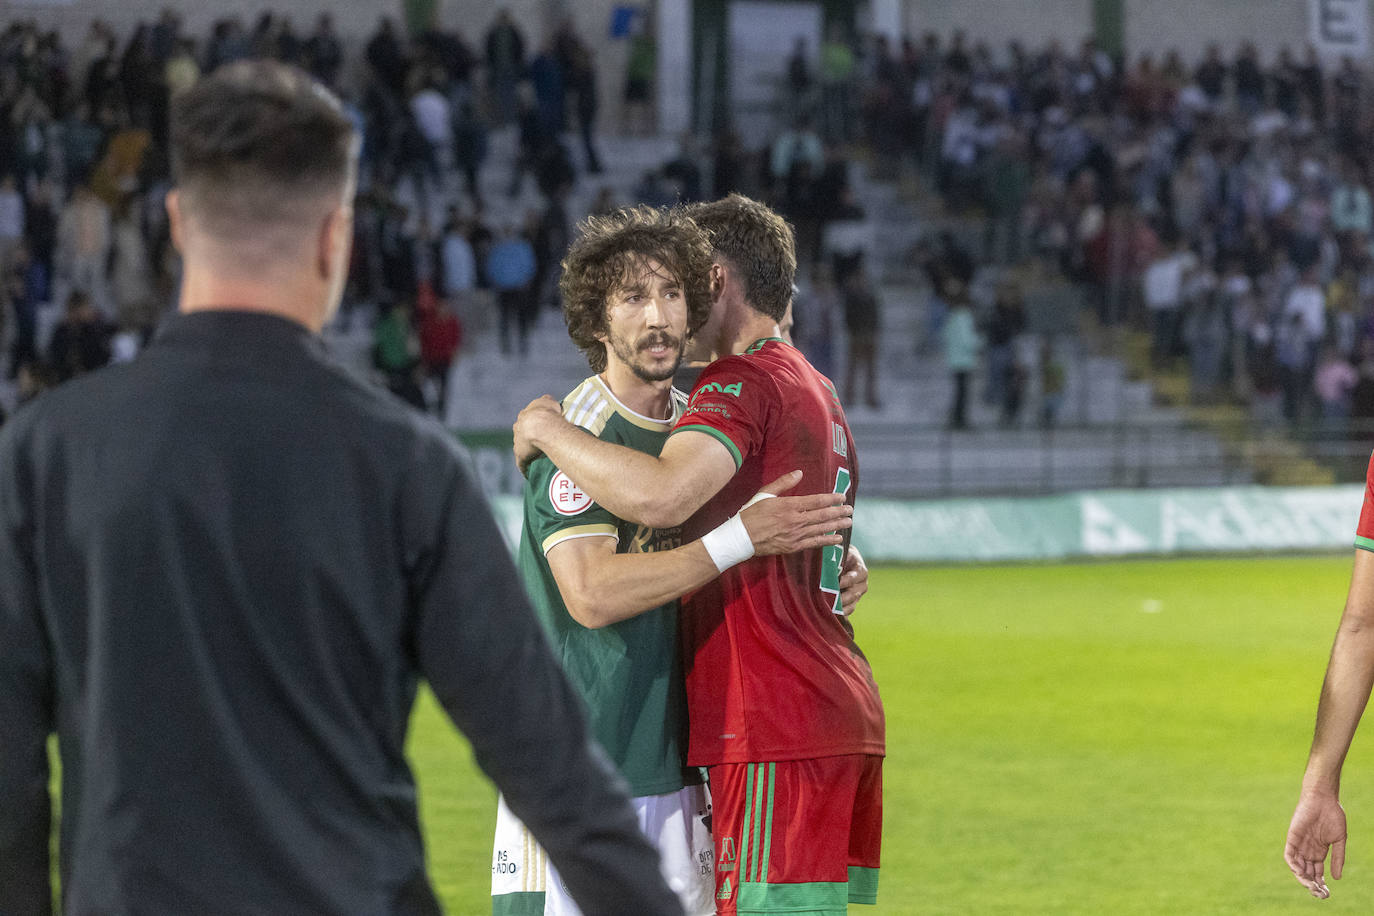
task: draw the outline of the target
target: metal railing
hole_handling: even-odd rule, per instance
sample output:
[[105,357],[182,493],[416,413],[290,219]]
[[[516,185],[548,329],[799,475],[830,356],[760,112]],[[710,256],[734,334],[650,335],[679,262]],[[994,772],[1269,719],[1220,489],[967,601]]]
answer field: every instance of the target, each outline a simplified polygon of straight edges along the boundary
[[[1252,485],[1311,485],[1363,482],[1374,441],[1374,421],[1350,422],[1338,430],[1322,424],[1282,430],[1242,421],[1191,424],[1125,421],[1113,424],[1062,425],[1048,428],[1005,428],[993,426],[955,431],[931,425],[856,423],[852,429],[858,456],[860,489],[866,497],[912,498],[1024,496],[1083,490]],[[524,484],[511,458],[511,435],[509,429],[460,431],[490,492],[519,494]]]
[[1297,485],[1363,481],[1374,438],[1374,424],[1366,421],[1339,429],[1322,425],[1280,430],[1244,422],[1197,424],[1123,423],[1033,428],[991,428],[953,431],[937,427],[862,425],[854,430],[860,465],[860,485],[866,495],[900,498],[1023,495],[1094,489],[1218,486],[1256,484]]

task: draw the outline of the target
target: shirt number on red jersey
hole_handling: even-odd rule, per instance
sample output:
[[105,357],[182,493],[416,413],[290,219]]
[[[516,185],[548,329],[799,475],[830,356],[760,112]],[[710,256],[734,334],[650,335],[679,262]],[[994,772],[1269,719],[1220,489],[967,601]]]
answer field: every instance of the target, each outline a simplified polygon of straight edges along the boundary
[[[843,545],[834,545],[822,548],[822,563],[820,585],[820,590],[831,597],[831,611],[836,614],[843,614],[840,596],[840,579],[842,563],[845,549]],[[833,492],[846,495],[851,485],[851,475],[847,468],[838,468]]]

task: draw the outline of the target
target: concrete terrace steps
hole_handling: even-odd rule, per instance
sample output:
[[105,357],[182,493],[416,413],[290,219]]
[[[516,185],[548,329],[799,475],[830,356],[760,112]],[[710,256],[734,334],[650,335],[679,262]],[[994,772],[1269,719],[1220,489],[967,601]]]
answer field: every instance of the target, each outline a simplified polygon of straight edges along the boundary
[[[1188,428],[1181,409],[1157,406],[1149,382],[1129,378],[1122,361],[1093,353],[1078,329],[1079,304],[1062,290],[1032,286],[1028,298],[1032,329],[1056,333],[1067,377],[1059,423],[1072,428],[1044,431],[1036,426],[1040,397],[1038,371],[1031,374],[1021,420],[1015,429],[1000,429],[998,410],[980,399],[985,377],[980,370],[972,387],[969,414],[974,430],[949,434],[942,429],[953,389],[938,346],[926,341],[928,292],[923,275],[909,254],[923,235],[948,229],[975,254],[981,250],[981,225],[977,220],[944,214],[935,199],[913,183],[872,182],[862,161],[854,170],[856,196],[867,214],[870,258],[882,308],[878,360],[880,410],[871,409],[843,391],[846,341],[841,327],[834,343],[834,380],[841,388],[860,453],[864,493],[874,496],[922,496],[1037,493],[1054,490],[1153,485],[1210,485],[1251,482],[1253,473],[1216,434]],[[561,397],[589,374],[585,360],[568,339],[559,312],[543,308],[531,335],[529,356],[503,356],[498,349],[495,314],[468,316],[468,340],[451,376],[448,424],[466,430],[507,431],[519,410],[541,393]],[[666,138],[603,138],[600,148],[605,174],[580,177],[567,207],[574,222],[584,214],[600,186],[612,187],[623,204],[646,169],[658,167],[674,156],[677,144]],[[508,206],[516,213],[538,204],[531,180],[518,200],[508,203],[504,195],[508,172],[497,163],[514,151],[513,134],[493,136],[492,158],[482,183],[490,212]],[[354,327],[339,334],[339,343],[364,361],[370,349],[370,331]],[[975,284],[976,295],[988,295],[996,274],[984,271]],[[1033,339],[1022,359],[1034,365]]]
[[[860,164],[855,189],[868,214],[874,247],[870,249],[883,314],[877,367],[882,408],[876,411],[843,392],[845,340],[842,327],[836,335],[832,376],[842,391],[861,456],[865,492],[877,496],[1044,492],[1050,490],[1154,484],[1199,485],[1248,481],[1247,469],[1232,467],[1227,451],[1215,436],[1185,429],[1181,410],[1156,407],[1149,383],[1128,378],[1121,361],[1093,354],[1076,331],[1077,303],[1060,296],[1042,307],[1051,318],[1031,321],[1062,333],[1059,346],[1068,376],[1059,422],[1074,428],[1044,432],[1036,426],[1040,398],[1038,373],[1032,373],[1018,427],[1000,429],[997,407],[981,402],[984,373],[976,375],[969,410],[973,431],[952,433],[942,431],[953,388],[938,347],[926,341],[928,293],[923,275],[908,262],[911,248],[923,234],[948,226],[977,252],[976,224],[942,215],[931,198],[867,180]],[[447,423],[457,429],[507,431],[519,410],[541,393],[562,397],[589,374],[584,358],[569,341],[559,312],[542,308],[531,335],[529,356],[503,356],[499,351],[493,302],[479,313],[466,316],[468,339],[452,373]],[[676,145],[669,141],[606,138],[601,146],[605,174],[581,177],[568,205],[569,217],[576,222],[601,186],[612,187],[624,202],[645,169],[657,167],[674,155]],[[361,320],[335,334],[335,345],[364,370],[371,343],[369,325]],[[491,208],[504,204],[506,173],[493,165],[482,181]],[[530,181],[512,208],[538,204]],[[979,296],[988,293],[996,275],[985,271],[975,286]],[[492,162],[510,139],[495,138]],[[1027,364],[1034,364],[1033,341],[1028,341]]]
[[[459,428],[498,428],[509,425],[516,412],[534,397],[545,393],[561,396],[583,379],[589,370],[581,353],[569,341],[559,313],[544,309],[531,335],[529,356],[500,354],[493,317],[485,320],[485,327],[474,333],[456,363],[450,383],[454,395],[446,421]],[[915,330],[908,316],[885,334],[879,364],[881,410],[872,410],[842,390],[852,419],[878,424],[938,426],[943,423],[951,395],[951,381],[938,354],[917,355]],[[1147,387],[1126,379],[1119,362],[1086,355],[1069,361],[1066,393],[1060,415],[1061,424],[1117,424],[1149,408]],[[977,426],[996,426],[999,412],[979,399],[984,378],[979,374],[974,383],[970,417]],[[365,360],[370,346],[369,332],[362,328],[335,345],[354,354],[354,360]],[[1038,379],[1032,378],[1021,423],[1027,423],[1039,402]],[[843,370],[832,373],[843,390]]]
[[[1017,428],[999,429],[997,407],[981,402],[984,372],[976,374],[969,404],[972,432],[944,433],[943,428],[953,388],[938,346],[926,340],[928,294],[923,276],[908,256],[918,238],[947,227],[976,253],[981,242],[976,221],[943,215],[934,199],[909,182],[897,185],[869,180],[863,163],[856,165],[856,195],[868,214],[872,263],[882,309],[878,359],[879,411],[846,396],[847,411],[860,450],[865,493],[875,496],[1042,492],[1048,490],[1148,484],[1206,484],[1245,481],[1247,471],[1231,467],[1226,450],[1215,435],[1185,429],[1182,410],[1158,407],[1148,383],[1128,378],[1122,362],[1091,353],[1079,335],[1063,333],[1058,343],[1068,376],[1059,422],[1072,428],[1045,433],[1036,426],[1040,401],[1038,372],[1032,372]],[[503,356],[499,350],[494,300],[465,317],[467,340],[451,374],[447,424],[461,430],[507,431],[519,410],[540,394],[562,397],[589,373],[585,360],[569,340],[559,312],[541,309],[527,356]],[[604,174],[584,175],[579,146],[569,143],[580,173],[567,205],[571,222],[581,219],[602,187],[610,187],[624,204],[645,170],[659,167],[677,153],[673,138],[604,137],[598,141]],[[509,128],[492,133],[489,159],[480,181],[490,221],[515,223],[541,202],[529,176],[515,199],[507,196],[516,135]],[[370,374],[373,309],[362,305],[325,332],[333,350],[360,373]],[[845,340],[841,327],[834,343],[834,378],[843,396]],[[1073,316],[1077,306],[1055,299],[1043,308],[1052,317]],[[454,177],[435,205],[463,199]],[[1022,358],[1034,365],[1033,340]],[[0,385],[0,399],[13,394]]]

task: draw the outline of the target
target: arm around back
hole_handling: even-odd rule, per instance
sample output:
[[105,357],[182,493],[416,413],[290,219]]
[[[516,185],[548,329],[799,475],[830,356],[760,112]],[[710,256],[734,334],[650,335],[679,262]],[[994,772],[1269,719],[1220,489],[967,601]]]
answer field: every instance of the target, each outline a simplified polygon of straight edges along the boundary
[[587,537],[565,540],[551,547],[546,556],[568,614],[582,626],[593,629],[614,624],[669,602],[713,579],[718,573],[707,551],[697,542],[667,551],[641,554],[616,553],[617,539],[610,537]]
[[[664,604],[713,580],[722,570],[701,539],[669,550],[641,553],[617,553],[618,539],[607,536],[573,537],[555,544],[545,554],[567,611],[583,627],[596,628],[614,624]],[[844,539],[838,532],[852,526],[852,509],[842,503],[842,494],[827,493],[761,500],[740,513],[754,555],[772,555],[838,544]],[[796,471],[770,483],[762,492],[774,495],[787,492],[801,477]]]
[[681,524],[725,485],[738,468],[728,448],[712,436],[694,431],[679,431],[670,437],[658,457],[598,439],[565,420],[557,402],[545,396],[529,404],[520,414],[513,429],[518,457],[525,445],[545,454],[590,497],[618,517],[655,528],[670,528]]

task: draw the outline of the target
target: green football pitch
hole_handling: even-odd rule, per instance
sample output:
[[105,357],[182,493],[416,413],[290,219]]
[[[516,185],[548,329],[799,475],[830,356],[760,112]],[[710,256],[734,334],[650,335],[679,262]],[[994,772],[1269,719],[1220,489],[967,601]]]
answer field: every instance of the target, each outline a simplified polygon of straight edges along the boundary
[[[1319,684],[1347,586],[1352,558],[1340,557],[1209,559],[1042,566],[877,569],[855,624],[883,692],[888,724],[883,857],[879,906],[850,908],[855,914],[1233,914],[1374,911],[1374,759],[1368,734],[1358,736],[1346,768],[1343,795],[1352,833],[1345,876],[1325,903],[1310,899],[1288,873],[1281,852],[1310,738]],[[450,913],[469,916],[487,912],[494,791],[477,773],[467,748],[426,695],[415,712],[410,748],[420,786],[432,875]]]

